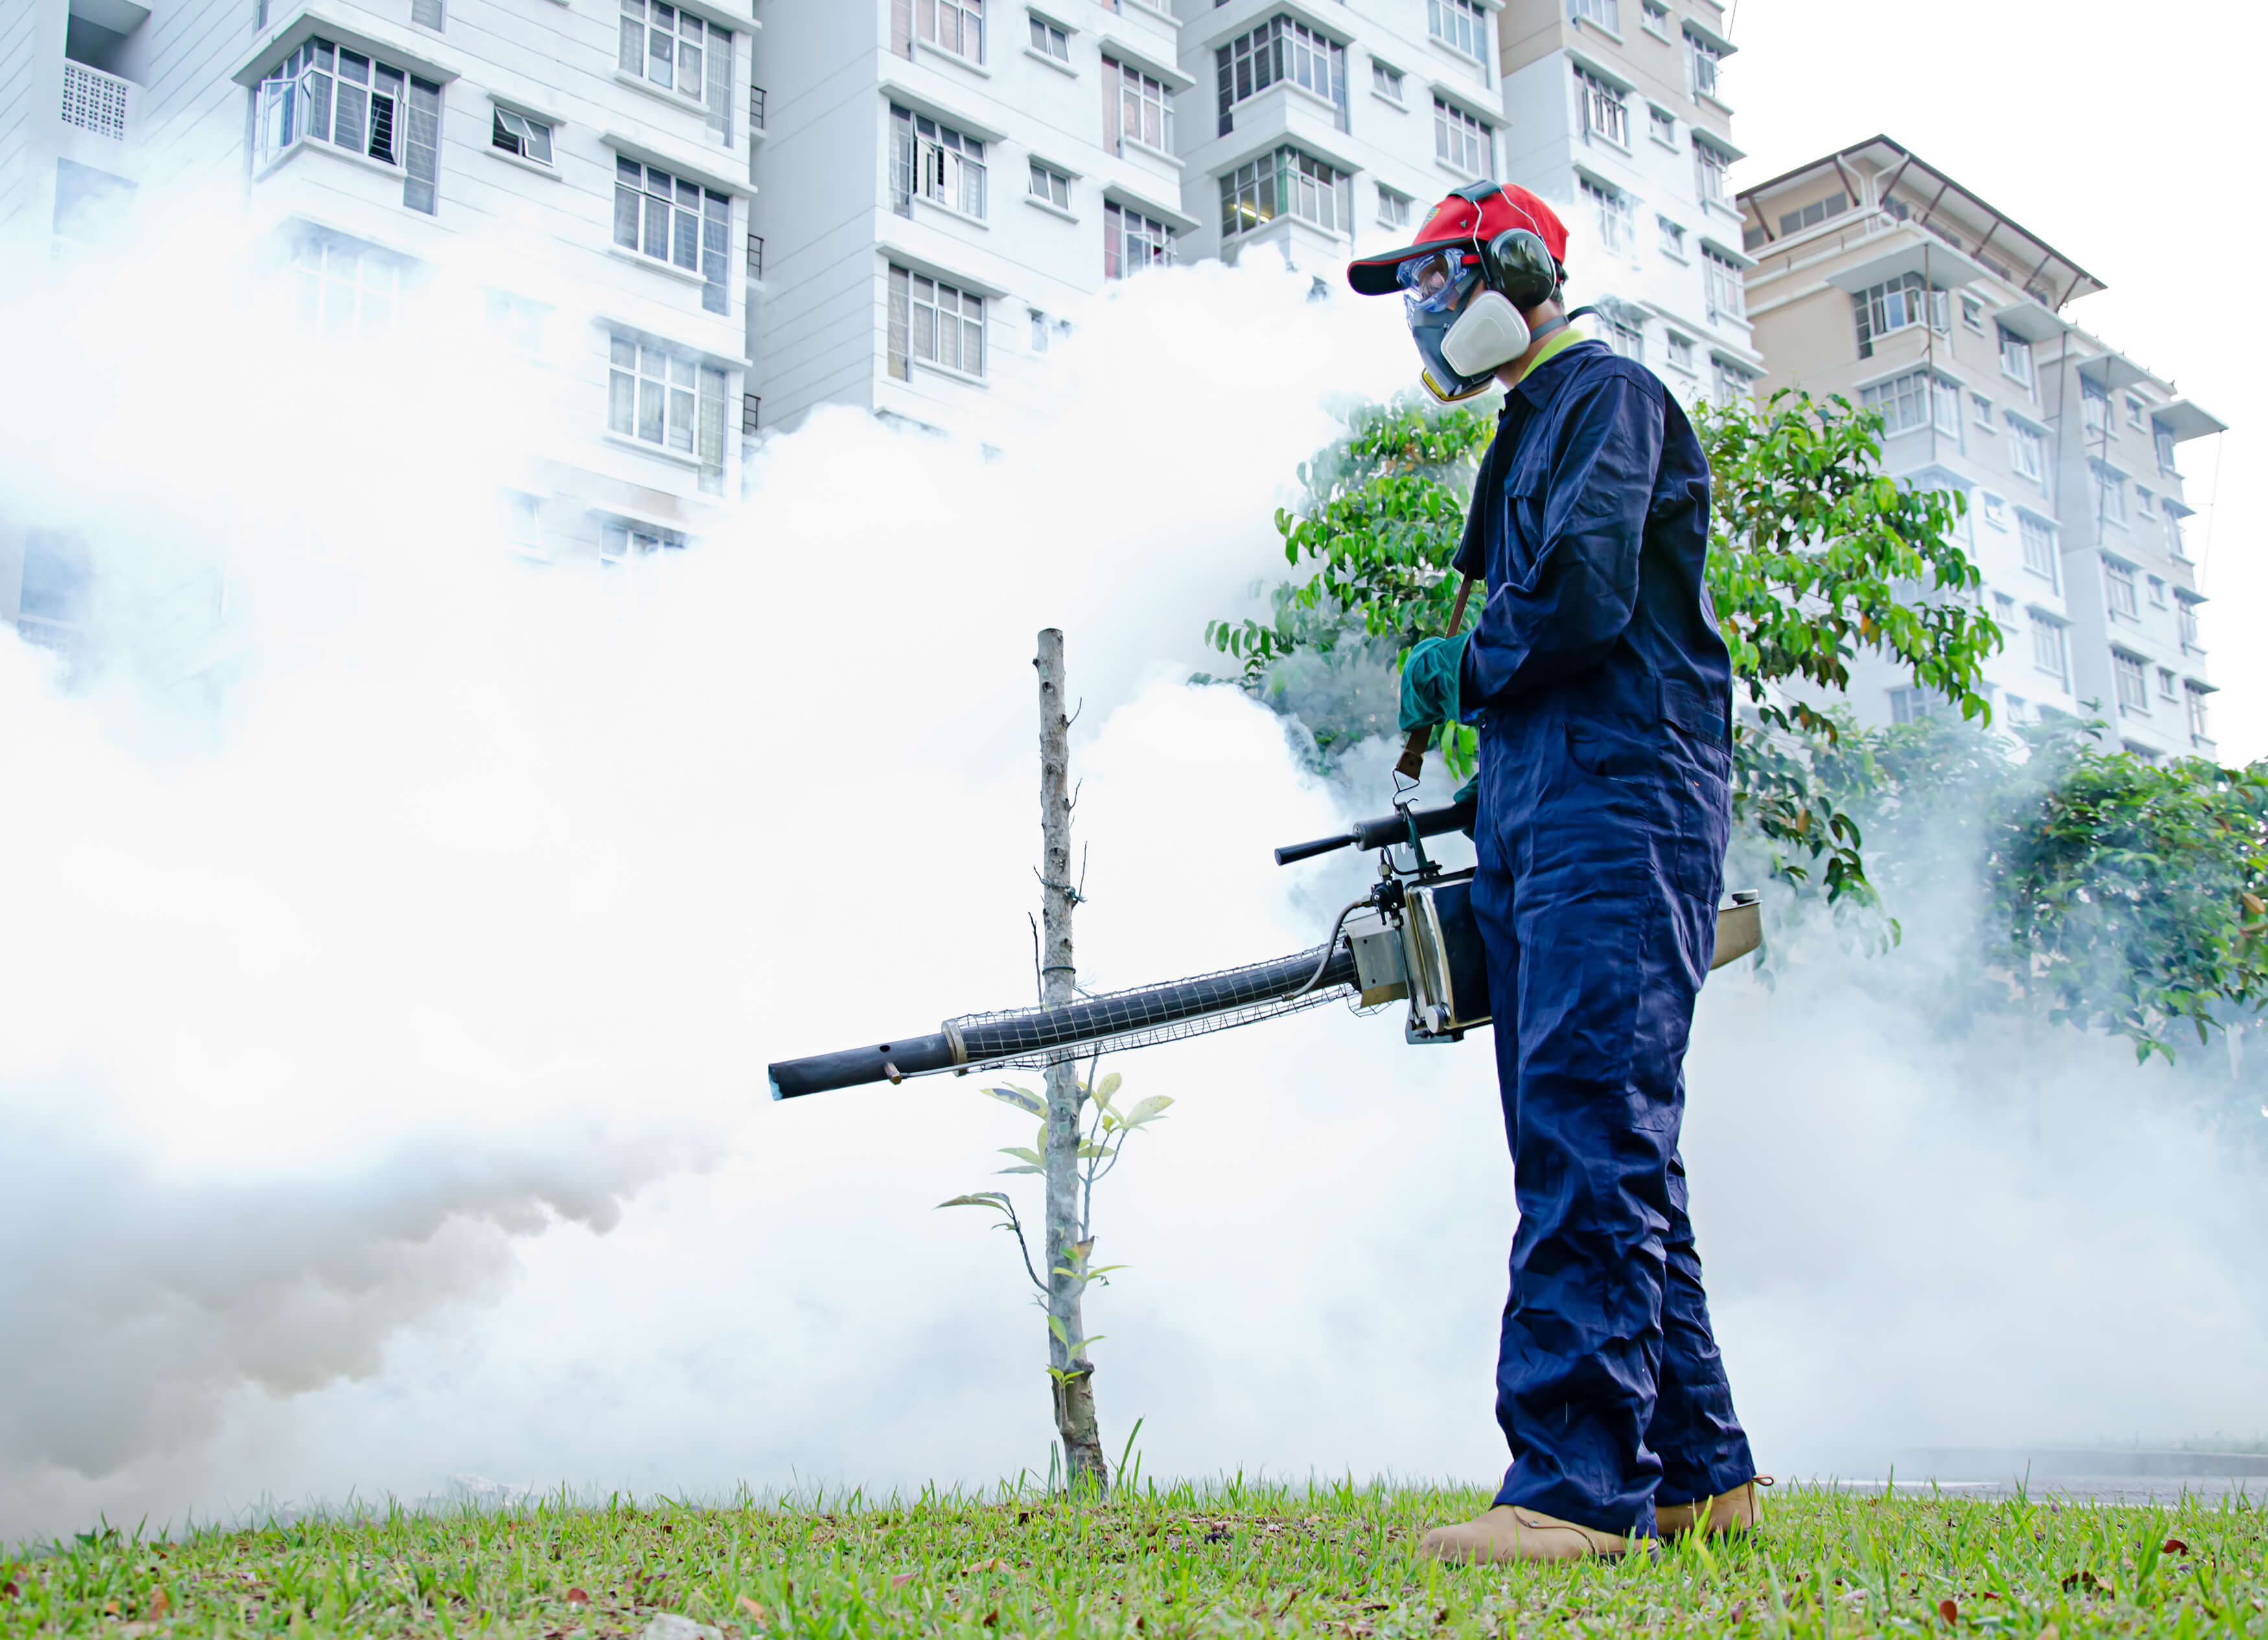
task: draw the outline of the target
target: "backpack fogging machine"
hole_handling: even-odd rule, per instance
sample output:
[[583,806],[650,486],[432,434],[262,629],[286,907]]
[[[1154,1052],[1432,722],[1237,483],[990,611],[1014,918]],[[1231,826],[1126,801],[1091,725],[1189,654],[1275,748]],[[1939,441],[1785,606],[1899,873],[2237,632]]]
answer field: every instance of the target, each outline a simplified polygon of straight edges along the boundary
[[[1447,871],[1426,856],[1423,840],[1472,826],[1476,805],[1469,800],[1429,810],[1398,807],[1392,815],[1358,823],[1349,832],[1274,850],[1279,866],[1351,847],[1379,851],[1379,879],[1368,894],[1343,909],[1324,945],[1282,958],[1155,985],[1085,997],[1066,1004],[963,1016],[945,1021],[937,1032],[769,1065],[770,1087],[775,1099],[930,1074],[1047,1065],[1248,1025],[1344,998],[1362,1011],[1406,1001],[1405,1040],[1413,1044],[1452,1043],[1491,1019],[1484,954],[1471,901],[1473,871]],[[1719,911],[1713,970],[1747,954],[1761,944],[1760,910],[1755,893],[1737,892]]]

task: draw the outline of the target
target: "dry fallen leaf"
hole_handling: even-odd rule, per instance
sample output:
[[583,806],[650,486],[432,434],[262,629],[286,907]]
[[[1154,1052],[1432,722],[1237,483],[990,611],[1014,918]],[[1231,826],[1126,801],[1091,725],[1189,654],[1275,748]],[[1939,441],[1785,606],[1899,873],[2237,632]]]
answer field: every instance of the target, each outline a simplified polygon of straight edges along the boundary
[[12,1578],[4,1583],[0,1583],[0,1598],[14,1599],[20,1593],[19,1586]]
[[591,1598],[585,1591],[579,1587],[570,1587],[564,1598],[568,1604],[588,1604]]
[[169,1592],[160,1587],[151,1601],[145,1612],[145,1617],[152,1622],[163,1618],[169,1612],[171,1605]]
[[2161,1553],[2169,1555],[2183,1555],[2189,1554],[2189,1546],[2183,1541],[2177,1538],[2169,1538],[2162,1543]]
[[894,1574],[888,1578],[891,1587],[902,1587],[914,1579],[916,1574],[911,1572]]
[[751,1619],[759,1623],[768,1621],[768,1613],[764,1607],[751,1597],[744,1595],[739,1598],[739,1606]]
[[1959,1607],[1955,1600],[1948,1598],[1940,1600],[1938,1607],[1939,1614],[1945,1622],[1951,1624],[1957,1622],[1959,1618]]
[[975,1563],[963,1569],[963,1575],[989,1572],[998,1572],[1011,1570],[1007,1562],[998,1557],[996,1557]]

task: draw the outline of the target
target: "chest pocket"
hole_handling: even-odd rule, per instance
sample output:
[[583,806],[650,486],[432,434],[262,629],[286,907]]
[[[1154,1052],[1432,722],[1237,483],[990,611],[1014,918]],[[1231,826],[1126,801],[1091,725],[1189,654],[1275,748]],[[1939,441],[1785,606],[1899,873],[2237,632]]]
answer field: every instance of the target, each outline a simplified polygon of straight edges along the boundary
[[1493,583],[1511,585],[1525,592],[1534,590],[1543,556],[1547,492],[1545,467],[1539,458],[1517,463],[1506,482],[1498,559],[1502,573],[1491,578]]

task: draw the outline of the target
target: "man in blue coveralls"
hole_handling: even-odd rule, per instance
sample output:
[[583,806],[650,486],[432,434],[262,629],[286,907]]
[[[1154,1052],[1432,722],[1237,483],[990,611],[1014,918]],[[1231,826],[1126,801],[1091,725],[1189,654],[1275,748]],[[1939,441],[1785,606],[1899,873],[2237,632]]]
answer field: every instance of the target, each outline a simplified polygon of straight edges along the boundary
[[1703,579],[1710,503],[1709,469],[1686,416],[1651,371],[1569,329],[1562,302],[1566,230],[1549,207],[1526,190],[1482,182],[1440,201],[1412,246],[1352,263],[1349,281],[1364,294],[1402,293],[1432,393],[1452,401],[1503,384],[1506,403],[1480,470],[1455,568],[1485,579],[1488,597],[1469,636],[1417,644],[1403,670],[1403,730],[1455,720],[1481,725],[1475,902],[1488,959],[1496,1055],[1520,1211],[1501,1335],[1497,1411],[1513,1458],[1494,1505],[1476,1520],[1429,1533],[1424,1552],[1457,1561],[1548,1561],[1617,1554],[1659,1533],[1743,1530],[1756,1522],[1756,1472],[1707,1315],[1679,1147],[1685,1052],[1697,991],[1711,964],[1728,826],[1730,663]]

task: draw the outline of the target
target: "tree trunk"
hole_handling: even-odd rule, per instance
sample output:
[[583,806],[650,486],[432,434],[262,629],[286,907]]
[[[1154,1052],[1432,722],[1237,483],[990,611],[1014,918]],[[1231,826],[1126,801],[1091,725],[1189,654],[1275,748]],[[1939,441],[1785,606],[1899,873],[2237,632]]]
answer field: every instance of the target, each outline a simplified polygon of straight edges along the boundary
[[[1093,1364],[1085,1357],[1082,1310],[1085,1254],[1079,1244],[1079,1155],[1083,1098],[1072,1062],[1052,1063],[1046,1072],[1045,1218],[1050,1378],[1054,1415],[1072,1489],[1107,1490],[1108,1482],[1092,1394]],[[1038,673],[1043,844],[1042,992],[1048,1006],[1064,1005],[1073,1000],[1072,912],[1078,898],[1071,877],[1071,812],[1063,634],[1047,628],[1039,634]]]

